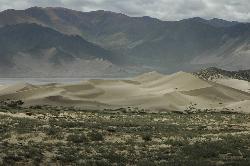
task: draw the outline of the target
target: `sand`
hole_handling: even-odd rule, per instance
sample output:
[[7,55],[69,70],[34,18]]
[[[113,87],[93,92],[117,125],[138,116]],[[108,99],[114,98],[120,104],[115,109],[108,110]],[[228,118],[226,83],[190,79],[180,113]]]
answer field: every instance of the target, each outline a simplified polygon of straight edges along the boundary
[[5,87],[5,86],[0,84],[0,90],[4,89]]
[[122,107],[136,107],[149,110],[182,111],[190,108],[191,106],[197,109],[225,109],[225,108],[237,110],[245,112],[250,112],[250,94],[248,90],[249,83],[238,80],[232,80],[228,81],[224,80],[218,80],[215,82],[205,81],[196,77],[190,73],[180,72],[170,75],[165,75],[155,72],[151,72],[132,78],[125,80],[106,80],[102,79],[90,80],[86,80],[80,83],[68,85],[62,84],[35,85],[27,84],[19,84],[8,86],[0,87],[0,99],[20,99],[24,101],[27,106],[32,105],[45,105],[68,106],[72,106],[90,109],[121,108]]
[[250,92],[250,82],[242,80],[227,78],[223,78],[221,79],[216,79],[215,82],[223,85],[237,89],[242,91],[249,92]]

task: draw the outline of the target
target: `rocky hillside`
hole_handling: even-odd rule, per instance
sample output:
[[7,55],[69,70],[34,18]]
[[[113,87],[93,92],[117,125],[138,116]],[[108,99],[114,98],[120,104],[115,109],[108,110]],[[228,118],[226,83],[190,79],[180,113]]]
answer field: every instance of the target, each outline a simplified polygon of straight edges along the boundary
[[213,67],[212,68],[208,68],[194,73],[194,75],[198,76],[198,77],[203,79],[206,80],[212,80],[220,78],[230,78],[234,79],[243,80],[250,82],[250,70],[231,71],[228,71]]

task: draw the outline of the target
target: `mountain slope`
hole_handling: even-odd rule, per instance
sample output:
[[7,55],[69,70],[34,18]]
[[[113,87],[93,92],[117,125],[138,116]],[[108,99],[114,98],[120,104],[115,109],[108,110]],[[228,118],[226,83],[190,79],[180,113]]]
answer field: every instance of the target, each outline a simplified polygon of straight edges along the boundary
[[[41,25],[24,23],[23,24],[11,25],[5,26],[0,29],[0,43],[1,47],[0,52],[1,69],[6,69],[1,71],[1,76],[9,76],[18,75],[22,73],[25,74],[27,70],[29,74],[33,75],[38,74],[37,77],[42,77],[45,73],[47,76],[58,75],[63,75],[65,70],[72,70],[77,67],[76,63],[79,63],[78,68],[82,61],[89,62],[91,65],[91,62],[99,63],[107,66],[112,65],[112,61],[113,53],[102,48],[98,46],[88,42],[79,36],[71,36],[63,34],[52,29],[40,26]],[[80,69],[77,70],[80,72]]]
[[166,73],[175,72],[179,70],[183,70],[188,71],[204,67],[215,66],[222,67],[228,69],[247,69],[250,62],[250,24],[226,21],[219,19],[215,19],[207,20],[199,18],[188,19],[179,21],[163,21],[149,17],[130,17],[123,14],[105,11],[83,12],[62,8],[44,8],[35,7],[25,10],[8,10],[0,13],[0,25],[15,24],[22,22],[27,23],[32,22],[46,26],[65,34],[78,35],[91,42],[110,50],[117,54],[114,57],[119,64],[127,67],[136,66],[142,71],[153,70],[160,71]]

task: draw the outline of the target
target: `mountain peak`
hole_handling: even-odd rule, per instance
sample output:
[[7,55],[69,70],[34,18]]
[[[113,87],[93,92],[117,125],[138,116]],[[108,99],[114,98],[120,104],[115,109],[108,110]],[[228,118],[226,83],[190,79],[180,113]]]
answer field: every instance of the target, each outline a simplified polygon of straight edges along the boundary
[[229,21],[222,19],[217,18],[213,18],[213,19],[208,20],[211,25],[218,27],[229,27],[233,26],[237,24],[239,24],[239,22],[233,21]]
[[222,19],[218,18],[206,19],[199,17],[192,17],[194,18],[185,19],[181,21],[191,21],[202,23],[213,26],[214,27],[229,27],[239,24],[239,22],[233,21],[229,21]]
[[192,17],[194,18],[190,18],[190,20],[199,21],[206,21],[206,19],[199,17]]
[[102,10],[97,10],[95,11],[87,12],[87,13],[100,15],[115,16],[126,17],[130,17],[122,13],[118,13],[110,11]]
[[181,20],[182,21],[196,21],[201,22],[208,21],[206,19],[199,17],[191,17],[193,18],[189,18]]
[[35,6],[31,7],[25,10],[30,10],[43,9],[43,8],[38,6]]

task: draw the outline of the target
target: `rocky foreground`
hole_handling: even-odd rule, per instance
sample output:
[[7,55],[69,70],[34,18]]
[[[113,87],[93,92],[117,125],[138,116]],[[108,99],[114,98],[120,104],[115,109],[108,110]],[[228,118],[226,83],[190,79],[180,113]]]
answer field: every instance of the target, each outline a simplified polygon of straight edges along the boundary
[[158,113],[150,112],[138,109],[124,108],[114,110],[92,111],[71,108],[44,106],[34,106],[25,108],[21,107],[22,102],[11,102],[1,102],[0,113],[0,165],[248,165],[250,162],[250,115],[241,113],[229,112],[226,111],[222,112],[166,112]]

